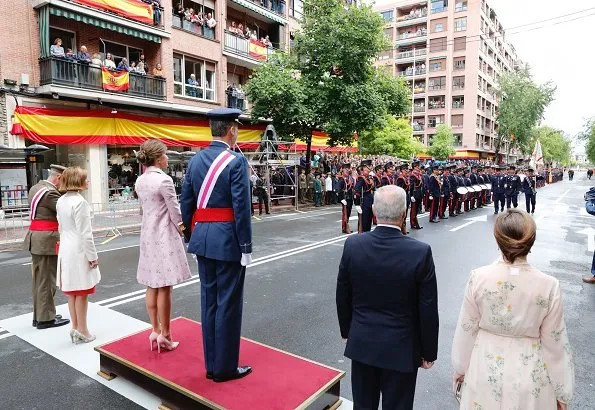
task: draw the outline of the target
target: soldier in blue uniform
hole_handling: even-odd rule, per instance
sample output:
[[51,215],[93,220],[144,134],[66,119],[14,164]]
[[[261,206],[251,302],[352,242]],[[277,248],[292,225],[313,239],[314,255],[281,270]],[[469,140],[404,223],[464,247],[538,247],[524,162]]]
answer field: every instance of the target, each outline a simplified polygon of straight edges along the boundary
[[530,168],[527,171],[527,176],[522,182],[522,190],[525,196],[526,208],[527,213],[534,214],[535,210],[536,200],[536,194],[537,180],[534,173],[534,169]]
[[498,214],[499,212],[503,212],[505,203],[505,194],[506,176],[501,173],[501,168],[497,168],[494,175],[492,177],[492,189],[494,200],[494,204],[495,210],[494,214]]
[[353,200],[355,181],[351,174],[351,164],[342,164],[342,176],[339,180],[339,188],[338,193],[339,201],[342,205],[342,232],[350,235],[351,231],[349,224],[349,221],[353,204]]
[[456,165],[454,164],[449,165],[450,173],[448,176],[450,192],[449,207],[449,217],[457,217],[457,211],[458,199],[460,195],[457,192],[457,188],[459,187],[459,183],[458,178],[456,174]]
[[511,208],[511,203],[514,208],[517,208],[518,204],[518,197],[520,190],[521,186],[520,177],[516,173],[516,167],[512,164],[508,169],[508,174],[506,177],[505,191],[506,203],[507,210]]
[[429,221],[431,223],[438,223],[439,210],[441,190],[441,185],[439,173],[440,169],[437,166],[432,169],[432,173],[429,177],[429,183],[428,187],[429,197],[429,206],[430,210]]
[[360,172],[355,186],[354,195],[354,204],[359,208],[357,208],[359,220],[358,229],[358,233],[367,232],[371,230],[373,217],[372,207],[375,184],[373,179],[369,174],[372,164],[372,160],[363,160],[360,165]]
[[442,178],[442,182],[440,203],[439,216],[440,219],[448,219],[446,213],[446,209],[450,207],[452,211],[451,199],[451,195],[452,189],[450,183],[449,175],[451,167],[448,163],[443,167]]
[[184,225],[192,229],[187,252],[196,254],[201,284],[201,309],[204,355],[207,378],[217,382],[223,382],[240,378],[250,374],[252,370],[250,366],[238,366],[245,271],[252,258],[249,167],[246,158],[233,151],[238,135],[238,120],[241,110],[222,108],[208,112],[213,140],[209,146],[195,155],[190,161],[185,178],[181,199],[181,207]]

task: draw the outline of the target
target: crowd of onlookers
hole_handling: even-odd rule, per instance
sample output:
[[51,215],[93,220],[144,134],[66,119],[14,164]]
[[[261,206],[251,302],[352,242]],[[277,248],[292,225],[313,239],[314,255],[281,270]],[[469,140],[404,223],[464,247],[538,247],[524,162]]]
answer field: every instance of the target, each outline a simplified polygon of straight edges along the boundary
[[[248,40],[259,40],[258,34],[256,30],[250,30],[249,26],[244,27],[242,23],[237,24],[233,20],[228,28],[228,32],[229,32],[241,38],[244,38]],[[273,45],[270,40],[268,35],[260,38],[260,42],[264,44],[265,47],[272,49]]]
[[181,2],[174,14],[179,17],[181,21],[191,22],[196,28],[200,28],[206,35],[208,30],[213,32],[208,37],[214,37],[214,28],[216,27],[217,23],[211,12],[204,12],[200,11],[196,12],[193,7],[185,8]]

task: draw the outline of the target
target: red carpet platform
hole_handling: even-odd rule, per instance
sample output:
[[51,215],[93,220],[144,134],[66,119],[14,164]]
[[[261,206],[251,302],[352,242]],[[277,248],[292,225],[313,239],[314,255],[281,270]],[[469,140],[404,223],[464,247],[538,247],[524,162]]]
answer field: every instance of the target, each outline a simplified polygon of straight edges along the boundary
[[181,344],[176,350],[159,353],[149,350],[148,336],[152,330],[143,331],[95,348],[100,355],[100,375],[109,379],[118,376],[128,379],[161,398],[163,409],[238,409],[247,410],[298,409],[336,409],[339,405],[340,379],[344,376],[344,372],[242,337],[240,353],[240,364],[252,365],[254,373],[242,379],[223,383],[216,383],[206,379],[203,356],[201,324],[183,317],[171,321],[172,333]]

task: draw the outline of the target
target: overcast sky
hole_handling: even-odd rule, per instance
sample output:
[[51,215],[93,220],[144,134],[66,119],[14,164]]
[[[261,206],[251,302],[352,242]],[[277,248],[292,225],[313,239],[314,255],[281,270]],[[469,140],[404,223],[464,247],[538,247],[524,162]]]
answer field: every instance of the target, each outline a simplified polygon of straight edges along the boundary
[[[554,25],[555,21],[567,20],[595,13],[595,9],[550,22],[546,22],[527,28],[546,26],[545,28],[528,31],[520,31],[528,28],[507,31],[507,41],[513,44],[520,58],[530,64],[536,81],[542,83],[551,80],[557,85],[556,99],[546,111],[544,124],[560,129],[570,135],[574,135],[581,130],[585,118],[595,116],[595,104],[591,101],[595,91],[595,82],[590,79],[595,67],[595,54],[591,48],[591,40],[593,36],[595,24],[595,14],[567,23]],[[537,0],[488,0],[488,4],[494,9],[505,29],[552,18],[595,7],[593,0],[567,0],[560,2]],[[394,0],[376,0],[377,5],[394,3]],[[468,0],[472,2],[481,0]]]

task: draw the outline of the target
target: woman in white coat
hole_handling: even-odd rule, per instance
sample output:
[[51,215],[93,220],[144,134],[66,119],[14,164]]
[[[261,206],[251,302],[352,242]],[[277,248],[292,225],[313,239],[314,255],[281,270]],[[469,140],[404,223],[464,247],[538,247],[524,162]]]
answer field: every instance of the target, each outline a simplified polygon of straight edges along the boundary
[[80,192],[88,188],[87,171],[75,166],[65,170],[62,175],[61,190],[66,193],[58,200],[56,208],[59,225],[60,241],[58,256],[57,283],[61,290],[67,295],[72,327],[70,336],[73,343],[87,343],[95,340],[95,336],[90,333],[87,326],[88,295],[95,293],[95,285],[100,281],[100,273],[98,267],[98,259],[93,239],[91,221],[91,208]]

